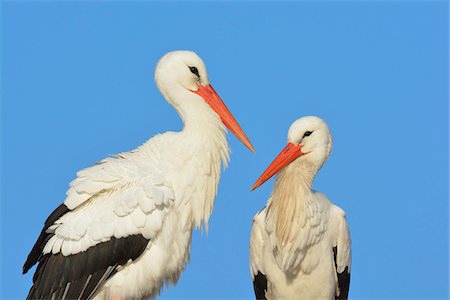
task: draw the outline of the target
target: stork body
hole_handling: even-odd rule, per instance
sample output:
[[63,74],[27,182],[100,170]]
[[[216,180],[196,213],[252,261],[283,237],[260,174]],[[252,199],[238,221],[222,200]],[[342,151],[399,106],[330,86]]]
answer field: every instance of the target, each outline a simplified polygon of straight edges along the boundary
[[316,174],[328,157],[331,150],[331,137],[327,125],[318,117],[305,117],[294,122],[289,131],[288,138],[289,143],[254,185],[253,190],[278,172],[272,193],[266,206],[254,217],[250,243],[251,273],[254,285],[256,299],[295,299],[316,300],[347,299],[350,279],[351,255],[351,242],[344,211],[331,203],[325,195],[310,188]]
[[229,152],[224,123],[252,150],[251,144],[223,103],[209,84],[204,64],[198,56],[188,51],[175,51],[164,56],[158,64],[155,74],[156,83],[163,94],[182,116],[185,126],[181,132],[169,132],[153,137],[137,149],[105,159],[93,166],[77,173],[77,178],[72,182],[65,201],[48,218],[43,229],[24,266],[25,273],[35,264],[39,262],[28,297],[32,299],[139,299],[156,297],[164,284],[175,284],[189,259],[191,238],[194,227],[207,226],[217,191],[222,164],[227,164]]

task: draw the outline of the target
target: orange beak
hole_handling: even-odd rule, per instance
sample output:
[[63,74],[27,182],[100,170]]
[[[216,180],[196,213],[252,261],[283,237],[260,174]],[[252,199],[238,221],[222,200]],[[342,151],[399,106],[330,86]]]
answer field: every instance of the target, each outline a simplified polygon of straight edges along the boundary
[[286,166],[303,154],[301,151],[301,146],[292,144],[293,143],[288,143],[287,145],[279,154],[275,159],[258,179],[252,187],[251,189],[252,191],[257,188],[268,180]]
[[239,125],[220,97],[209,83],[206,87],[198,83],[198,90],[193,92],[199,95],[204,99],[206,103],[210,105],[213,110],[217,113],[226,127],[247,147],[254,153],[254,148],[244,132]]

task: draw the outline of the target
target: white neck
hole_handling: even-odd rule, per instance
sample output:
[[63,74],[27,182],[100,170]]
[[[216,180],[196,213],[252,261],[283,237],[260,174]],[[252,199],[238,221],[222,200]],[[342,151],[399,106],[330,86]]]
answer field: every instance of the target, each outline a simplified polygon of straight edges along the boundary
[[175,139],[171,141],[171,148],[178,149],[173,155],[184,160],[184,164],[182,169],[180,169],[180,174],[175,176],[180,178],[180,189],[188,189],[192,194],[182,198],[191,208],[192,218],[196,227],[201,227],[202,223],[207,226],[213,207],[221,172],[221,165],[227,166],[229,159],[229,149],[226,137],[226,129],[219,117],[205,101],[198,95],[178,85],[174,85],[171,89],[161,89],[161,91],[166,98],[174,107],[180,115],[184,124],[183,130],[176,135]]
[[181,101],[177,101],[178,104],[174,106],[182,119],[184,124],[180,139],[186,144],[191,147],[190,151],[194,154],[204,155],[202,159],[208,158],[206,154],[212,153],[214,158],[217,158],[217,163],[222,163],[227,166],[229,159],[229,149],[226,137],[227,131],[219,116],[213,110],[200,96],[192,92],[183,89],[181,90],[183,98]]
[[212,212],[220,178],[222,165],[227,168],[229,157],[229,149],[226,137],[226,131],[218,116],[208,107],[202,120],[194,119],[189,116],[184,118],[185,126],[181,134],[185,147],[190,147],[189,151],[191,155],[193,169],[188,167],[186,176],[190,176],[196,180],[193,183],[194,193],[190,198],[190,205],[192,209],[192,215],[194,223],[198,229],[203,223],[207,231],[209,218]]
[[298,223],[303,227],[310,212],[308,208],[311,205],[312,197],[311,185],[316,173],[306,166],[302,164],[297,160],[281,171],[277,176],[273,191],[268,203],[268,213],[267,218],[275,225],[275,229],[279,243],[279,246],[283,247],[291,241],[294,237],[298,228]]
[[[322,219],[314,217],[321,213],[319,204],[315,199],[311,187],[317,171],[313,165],[299,159],[289,165],[278,174],[272,193],[267,206],[266,222],[269,230],[274,232],[275,240],[272,241],[272,246],[276,248],[279,254],[277,258],[279,265],[286,271],[291,271],[301,261],[304,250],[308,246],[313,242],[315,232],[311,228],[316,225],[315,221]],[[295,260],[291,260],[284,258],[290,253],[299,253]]]

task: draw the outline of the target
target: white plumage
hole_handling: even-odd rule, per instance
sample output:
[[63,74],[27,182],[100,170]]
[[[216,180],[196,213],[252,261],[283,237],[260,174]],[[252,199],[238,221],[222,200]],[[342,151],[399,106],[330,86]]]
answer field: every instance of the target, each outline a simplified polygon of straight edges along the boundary
[[[40,265],[36,272],[38,278],[30,291],[29,298],[69,298],[122,299],[156,297],[164,283],[172,284],[177,281],[188,260],[192,231],[195,227],[207,226],[217,191],[222,164],[227,165],[229,154],[224,123],[252,150],[251,144],[223,103],[210,85],[203,62],[195,53],[187,51],[175,51],[164,56],[157,65],[155,80],[162,93],[181,115],[185,126],[181,132],[168,132],[154,137],[135,150],[104,159],[92,167],[79,171],[75,180],[71,182],[61,213],[52,214],[56,220],[40,233],[46,241],[35,244],[44,255],[37,258],[34,247],[24,268],[25,273],[39,259]],[[61,265],[68,264],[69,260],[87,264],[88,271],[66,270]],[[57,284],[50,283],[51,265],[59,275]],[[90,286],[95,277],[98,286]],[[127,252],[133,252],[135,257],[127,257]]]
[[350,278],[351,258],[351,241],[344,211],[331,203],[325,195],[310,188],[316,174],[330,154],[332,141],[328,127],[319,117],[303,117],[292,124],[288,134],[288,144],[258,180],[252,189],[256,188],[278,172],[273,191],[267,204],[254,218],[250,243],[250,268],[257,299],[304,299],[309,300],[347,299]]

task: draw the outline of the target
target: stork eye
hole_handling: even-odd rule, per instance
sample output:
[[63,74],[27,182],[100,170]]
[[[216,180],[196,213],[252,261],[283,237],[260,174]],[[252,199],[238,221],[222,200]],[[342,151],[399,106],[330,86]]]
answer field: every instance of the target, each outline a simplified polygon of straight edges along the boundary
[[191,73],[195,74],[199,79],[200,77],[200,76],[197,68],[195,67],[189,67],[189,70],[190,68]]
[[311,131],[306,131],[303,136],[304,137],[310,136],[312,133]]

